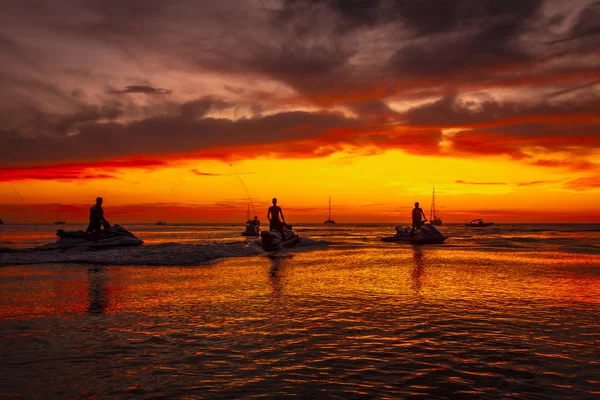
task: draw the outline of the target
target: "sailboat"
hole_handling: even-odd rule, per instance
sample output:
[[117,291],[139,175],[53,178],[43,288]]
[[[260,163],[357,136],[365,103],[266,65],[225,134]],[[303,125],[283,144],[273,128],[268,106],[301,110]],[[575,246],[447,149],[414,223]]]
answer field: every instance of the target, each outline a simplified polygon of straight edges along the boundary
[[58,225],[62,225],[66,224],[66,221],[60,220],[59,217],[60,217],[58,212],[56,216],[56,221],[53,223]]
[[329,215],[328,219],[323,223],[325,224],[335,224],[335,221],[331,219],[331,196],[329,196]]
[[436,216],[435,205],[435,188],[433,188],[432,201],[432,205],[430,213],[430,223],[433,225],[442,225],[442,221],[441,217]]

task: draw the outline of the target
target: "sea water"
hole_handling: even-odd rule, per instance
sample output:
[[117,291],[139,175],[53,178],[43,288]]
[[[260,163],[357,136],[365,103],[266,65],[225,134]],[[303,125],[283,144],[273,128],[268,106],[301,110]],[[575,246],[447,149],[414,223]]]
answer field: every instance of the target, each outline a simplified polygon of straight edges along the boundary
[[[590,398],[600,396],[600,225],[496,225],[482,229],[450,224],[439,229],[450,238],[445,244],[421,246],[380,242],[380,238],[394,233],[393,225],[298,225],[293,228],[304,238],[294,250],[268,254],[262,251],[255,238],[242,238],[243,225],[125,225],[146,243],[141,247],[104,250],[31,251],[26,249],[55,241],[53,225],[0,225],[0,376],[0,395],[36,398],[244,398],[292,396],[310,398]],[[83,228],[66,225],[65,230]]]

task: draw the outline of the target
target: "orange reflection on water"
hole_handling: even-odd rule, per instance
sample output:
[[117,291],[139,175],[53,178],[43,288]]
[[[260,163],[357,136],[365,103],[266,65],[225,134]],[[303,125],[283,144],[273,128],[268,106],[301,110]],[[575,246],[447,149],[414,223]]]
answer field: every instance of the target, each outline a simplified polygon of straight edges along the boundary
[[31,266],[0,269],[4,290],[12,296],[4,298],[0,313],[1,318],[26,318],[34,316],[79,313],[83,312],[111,314],[134,311],[150,312],[157,316],[167,316],[177,312],[178,307],[188,312],[197,304],[212,305],[210,323],[221,327],[230,318],[242,320],[242,315],[229,315],[222,320],[217,317],[221,305],[243,301],[279,301],[286,307],[285,298],[323,299],[360,301],[370,308],[372,302],[410,302],[409,298],[418,296],[420,302],[460,301],[491,302],[511,307],[511,301],[556,301],[562,303],[600,303],[600,288],[597,284],[600,258],[591,254],[581,259],[567,253],[501,252],[464,251],[455,249],[398,247],[392,251],[379,249],[331,250],[326,252],[298,253],[291,258],[270,259],[259,257],[229,259],[214,265],[191,267],[113,267]]

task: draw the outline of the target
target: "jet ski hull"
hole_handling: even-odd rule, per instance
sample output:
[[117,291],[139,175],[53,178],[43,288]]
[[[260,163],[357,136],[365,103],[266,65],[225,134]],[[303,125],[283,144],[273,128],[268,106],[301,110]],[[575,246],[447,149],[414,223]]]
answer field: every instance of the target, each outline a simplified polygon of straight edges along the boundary
[[253,236],[257,237],[260,236],[260,228],[253,224],[246,224],[246,230],[240,234],[243,236]]
[[492,222],[490,223],[474,224],[470,224],[466,223],[465,226],[469,227],[478,228],[487,227],[495,224]]
[[443,244],[448,238],[444,235],[431,224],[426,224],[419,229],[415,229],[414,233],[411,237],[410,233],[412,229],[411,227],[404,227],[398,226],[394,229],[398,232],[393,236],[380,239],[385,242],[391,242],[406,243],[418,245],[429,244]]
[[58,239],[54,247],[63,248],[75,247],[90,248],[124,247],[129,246],[139,246],[144,242],[120,225],[114,225],[110,228],[104,229],[99,232],[90,233],[86,233],[82,231],[65,231],[60,228],[57,232]]
[[277,231],[265,231],[261,232],[261,245],[265,251],[274,251],[281,250],[285,248],[289,248],[294,246],[299,240],[300,236],[293,232],[289,226],[284,226],[283,230],[285,235],[282,237],[281,233]]

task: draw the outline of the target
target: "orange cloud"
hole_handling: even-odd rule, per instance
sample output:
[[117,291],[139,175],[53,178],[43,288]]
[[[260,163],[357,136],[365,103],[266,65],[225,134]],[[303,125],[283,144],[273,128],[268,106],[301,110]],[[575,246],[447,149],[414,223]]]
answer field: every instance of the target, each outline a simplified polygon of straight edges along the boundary
[[148,159],[132,158],[131,159],[101,160],[97,162],[81,163],[70,163],[35,167],[13,168],[0,168],[0,182],[4,182],[24,180],[53,180],[66,182],[93,179],[118,179],[117,173],[125,169],[131,168],[154,169],[168,165],[165,161]]

